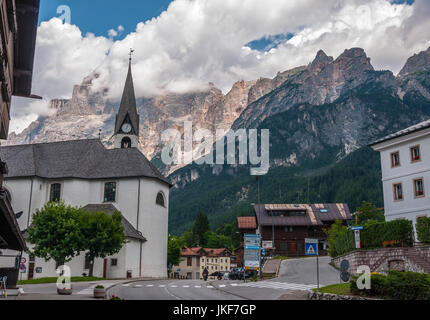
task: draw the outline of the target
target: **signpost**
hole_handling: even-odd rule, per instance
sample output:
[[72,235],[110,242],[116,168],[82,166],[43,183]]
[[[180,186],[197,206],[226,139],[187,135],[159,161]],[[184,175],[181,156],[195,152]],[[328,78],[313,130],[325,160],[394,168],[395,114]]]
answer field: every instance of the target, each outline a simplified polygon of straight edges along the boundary
[[[261,240],[259,235],[251,234],[244,234],[244,270],[255,270],[260,271],[260,257],[261,249],[260,240]],[[245,279],[245,274],[244,277]]]
[[363,228],[362,226],[359,226],[355,227],[350,227],[352,228],[350,229],[354,231],[355,239],[355,247],[356,249],[360,249],[361,247],[360,230],[363,230]]
[[318,239],[314,239],[306,238],[305,241],[305,255],[308,256],[316,256],[317,258],[317,286],[319,292],[319,268],[318,249]]
[[273,241],[262,241],[262,248],[269,250],[267,249],[273,249]]

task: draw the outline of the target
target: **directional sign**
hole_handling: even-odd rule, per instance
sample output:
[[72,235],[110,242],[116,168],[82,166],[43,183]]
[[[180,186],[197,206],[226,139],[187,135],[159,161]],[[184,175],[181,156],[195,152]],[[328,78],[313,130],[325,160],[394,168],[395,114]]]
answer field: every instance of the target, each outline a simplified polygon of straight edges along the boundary
[[351,230],[363,230],[363,226],[354,226],[356,227],[351,227]]
[[251,234],[245,234],[244,237],[244,242],[245,248],[248,247],[253,248],[260,247],[260,237],[259,235]]
[[244,267],[248,269],[257,270],[259,269],[260,263],[260,252],[261,254],[260,240],[261,240],[259,235],[251,234],[245,234],[244,237],[245,250],[244,251]]
[[318,239],[305,239],[305,255],[308,256],[318,256]]

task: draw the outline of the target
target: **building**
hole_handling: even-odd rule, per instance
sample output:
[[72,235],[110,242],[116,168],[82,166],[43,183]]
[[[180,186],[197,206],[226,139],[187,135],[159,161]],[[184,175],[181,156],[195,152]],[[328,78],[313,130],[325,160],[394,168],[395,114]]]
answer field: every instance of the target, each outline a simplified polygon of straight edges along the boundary
[[[31,94],[34,57],[39,10],[39,0],[0,0],[0,88],[0,139],[7,139],[8,135],[12,96],[18,96],[32,98],[36,97]],[[8,285],[14,286],[18,275],[17,265],[22,251],[26,248],[25,243],[16,220],[15,211],[11,204],[7,194],[3,188],[3,175],[8,172],[8,165],[3,158],[0,158],[0,276],[8,276]],[[5,249],[11,249],[15,252],[11,256]]]
[[305,255],[305,239],[310,238],[319,239],[319,253],[323,255],[327,254],[327,249],[328,243],[323,228],[329,228],[337,219],[345,222],[351,219],[351,215],[347,204],[260,204],[254,206],[254,211],[258,226],[258,232],[261,237],[261,241],[274,244],[271,253],[275,255],[280,255],[288,257],[300,257]]
[[216,249],[204,249],[206,254],[200,258],[200,275],[202,275],[205,268],[209,271],[209,276],[217,272],[229,272],[231,269],[231,253],[229,249],[223,248]]
[[383,138],[371,144],[372,149],[380,152],[381,161],[385,216],[387,221],[399,219],[407,219],[413,221],[415,227],[417,217],[428,216],[430,211],[430,143],[430,120],[428,120],[400,131]]
[[[5,178],[5,187],[15,210],[24,212],[18,220],[20,229],[24,231],[31,226],[32,216],[36,210],[41,208],[48,202],[61,200],[69,205],[83,207],[90,212],[99,211],[111,213],[117,210],[123,215],[122,221],[128,241],[118,254],[104,259],[96,259],[94,266],[94,276],[110,278],[151,277],[167,277],[167,246],[169,197],[170,183],[148,160],[137,148],[138,134],[136,104],[134,100],[133,86],[130,63],[122,100],[118,113],[114,139],[124,142],[111,149],[106,149],[100,140],[80,140],[4,147],[0,148],[0,155],[9,165],[9,171]],[[46,262],[42,259],[24,254],[26,262],[24,272],[19,276],[23,279],[56,276],[56,262]],[[72,276],[81,276],[89,273],[89,265],[84,251],[67,264],[71,269]]]
[[211,275],[212,274],[218,271],[229,272],[231,269],[230,260],[231,262],[231,253],[228,249],[224,248],[213,249],[197,247],[193,248],[183,247],[181,250],[181,262],[177,265],[173,266],[172,271],[172,278],[191,279],[202,279],[203,271],[206,267]]

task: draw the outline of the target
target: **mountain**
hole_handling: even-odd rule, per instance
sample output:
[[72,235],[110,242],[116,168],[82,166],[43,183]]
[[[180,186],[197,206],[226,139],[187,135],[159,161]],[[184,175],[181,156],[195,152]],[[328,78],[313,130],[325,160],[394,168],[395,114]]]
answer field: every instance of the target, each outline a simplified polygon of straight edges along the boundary
[[[383,206],[380,178],[379,155],[365,146],[380,137],[430,118],[430,76],[427,70],[430,65],[426,60],[428,50],[412,61],[412,66],[406,68],[411,71],[394,76],[391,71],[375,71],[363,49],[355,48],[346,51],[336,59],[327,56],[323,51],[319,52],[313,62],[286,79],[283,84],[249,105],[232,125],[232,129],[270,129],[270,170],[268,174],[259,178],[261,202],[269,203],[290,202],[347,202],[353,211],[364,200],[373,202],[379,206]],[[199,211],[205,212],[214,227],[230,221],[240,214],[250,212],[251,204],[258,201],[256,179],[250,176],[248,166],[197,165],[192,164],[176,171],[169,177],[176,187],[171,194],[171,210],[169,226],[172,233],[180,233],[187,229]]]
[[[347,202],[353,211],[363,200],[371,201],[379,206],[383,205],[380,178],[379,155],[365,146],[380,137],[430,118],[430,48],[410,58],[397,76],[387,70],[375,70],[364,50],[359,47],[345,50],[338,58],[329,57],[322,49],[310,64],[279,73],[272,79],[262,78],[251,81],[237,81],[226,95],[209,83],[205,89],[182,94],[167,93],[158,96],[138,99],[137,103],[140,116],[140,150],[168,175],[174,186],[171,193],[169,230],[173,233],[180,233],[186,230],[200,211],[207,213],[213,228],[229,222],[239,214],[250,212],[251,204],[258,201],[258,184],[261,202]],[[214,134],[216,129],[270,129],[270,171],[257,182],[246,165],[202,165],[192,164],[165,166],[160,161],[161,144],[160,135],[166,129],[176,129],[183,133],[184,121],[192,121],[194,129],[207,128]],[[72,99],[58,99],[51,101],[52,116],[41,117],[18,135],[11,134],[9,143],[15,144],[100,136],[107,146],[111,146],[115,115],[120,102],[107,99],[108,89],[93,90],[91,81],[99,75],[91,73],[81,84],[74,87]]]
[[[214,134],[218,128],[228,130],[246,107],[264,95],[275,89],[291,76],[300,70],[299,68],[278,74],[274,79],[261,78],[254,81],[239,81],[235,83],[230,91],[225,95],[210,82],[204,90],[180,94],[168,92],[154,97],[137,99],[137,105],[141,120],[139,149],[151,160],[162,151],[161,134],[165,129],[176,129],[183,133],[184,121],[192,121],[195,130],[203,128],[208,129]],[[40,117],[19,134],[11,133],[8,140],[2,144],[6,145],[47,142],[100,137],[107,147],[111,147],[115,118],[120,102],[107,99],[108,88],[96,91],[92,89],[92,82],[100,75],[93,73],[84,79],[82,83],[73,87],[72,99],[53,99],[49,105],[54,115]],[[167,175],[183,165],[173,165],[159,167]]]

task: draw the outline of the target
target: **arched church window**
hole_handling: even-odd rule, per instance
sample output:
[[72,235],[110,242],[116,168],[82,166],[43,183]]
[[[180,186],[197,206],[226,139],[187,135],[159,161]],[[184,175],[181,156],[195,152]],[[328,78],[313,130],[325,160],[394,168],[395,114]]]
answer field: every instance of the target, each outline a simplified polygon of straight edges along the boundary
[[56,202],[60,200],[61,198],[61,184],[59,183],[52,183],[50,187],[50,202]]
[[165,207],[165,200],[164,196],[162,192],[159,192],[157,195],[156,200],[156,204],[161,206],[164,207]]
[[131,148],[131,139],[128,137],[124,137],[121,142],[121,148],[126,149]]

